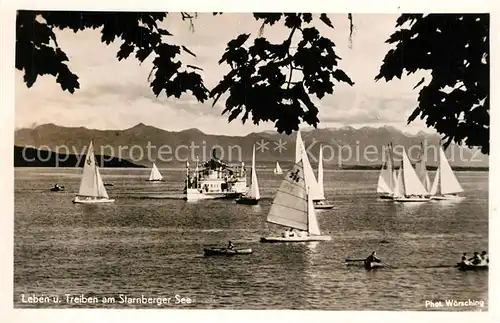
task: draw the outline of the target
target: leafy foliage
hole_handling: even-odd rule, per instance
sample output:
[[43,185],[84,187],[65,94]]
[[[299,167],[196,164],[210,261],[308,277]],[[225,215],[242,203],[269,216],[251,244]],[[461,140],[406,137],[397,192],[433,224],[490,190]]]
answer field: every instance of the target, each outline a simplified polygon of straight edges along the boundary
[[[292,130],[297,130],[301,119],[311,125],[316,126],[319,121],[317,117],[318,110],[309,95],[314,95],[319,99],[323,98],[326,93],[333,94],[334,80],[354,84],[342,70],[336,68],[339,58],[334,51],[334,43],[327,38],[321,36],[318,30],[313,27],[304,28],[302,24],[312,22],[312,14],[278,13],[255,13],[254,17],[258,20],[262,20],[266,24],[272,25],[283,19],[286,27],[290,29],[289,37],[281,43],[273,44],[263,37],[256,38],[251,46],[247,48],[244,45],[250,35],[242,34],[228,43],[226,50],[219,62],[228,64],[232,69],[209,94],[215,98],[214,105],[224,93],[229,93],[223,113],[229,113],[229,122],[242,114],[242,121],[246,122],[251,112],[253,121],[256,125],[261,121],[273,121],[279,132],[291,133]],[[291,53],[292,38],[299,31],[302,37],[298,44],[295,53]],[[293,72],[299,72],[303,75],[300,81],[292,82],[292,76]],[[323,14],[319,19],[328,25],[333,27],[327,16]]]
[[[101,41],[108,45],[118,39],[123,41],[117,54],[118,61],[124,59],[135,53],[135,58],[142,62],[151,55],[155,55],[153,71],[156,77],[149,83],[156,97],[163,91],[169,96],[180,97],[182,93],[189,91],[201,102],[205,101],[208,97],[208,92],[203,83],[201,76],[195,70],[200,67],[184,65],[176,57],[183,51],[193,55],[192,51],[183,46],[169,44],[164,41],[165,37],[172,36],[169,31],[158,26],[158,22],[162,21],[167,17],[167,13],[104,12],[26,11],[18,11],[16,25],[16,68],[24,71],[24,79],[28,87],[32,86],[39,75],[53,74],[63,90],[67,90],[72,93],[79,88],[78,77],[70,71],[67,65],[68,57],[58,45],[53,29],[70,29],[76,32],[89,28],[96,29],[101,28]],[[188,14],[182,19],[193,19]]]
[[[376,79],[384,78],[388,81],[395,77],[401,78],[404,70],[409,74],[421,70],[430,70],[431,76],[429,83],[421,88],[418,100],[419,104],[408,119],[408,124],[418,117],[426,120],[427,125],[434,128],[443,135],[447,146],[453,141],[460,143],[464,142],[469,146],[480,146],[483,153],[489,153],[489,127],[490,123],[489,108],[489,89],[490,85],[489,58],[489,14],[431,14],[427,15],[409,14],[399,16],[396,27],[401,27],[391,35],[387,42],[396,45],[395,49],[391,49],[386,56]],[[414,88],[420,87],[426,81],[422,79]],[[405,28],[405,24],[410,26]]]

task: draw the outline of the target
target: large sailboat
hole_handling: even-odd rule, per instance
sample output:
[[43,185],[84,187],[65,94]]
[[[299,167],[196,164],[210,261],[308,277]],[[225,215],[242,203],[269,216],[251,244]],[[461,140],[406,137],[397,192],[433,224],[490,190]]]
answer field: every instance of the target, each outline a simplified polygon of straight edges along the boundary
[[153,165],[148,181],[163,181],[163,177],[159,171],[155,163],[153,163]]
[[[259,241],[272,243],[281,242],[297,242],[320,241],[330,241],[332,236],[322,235],[318,223],[310,191],[308,185],[307,173],[302,165],[308,162],[306,154],[304,158],[298,161],[285,176],[277,192],[267,217],[267,222],[277,224],[285,227],[289,229],[280,236],[262,237]],[[297,232],[292,230],[300,230]]]
[[252,163],[251,174],[251,184],[249,189],[247,193],[236,199],[236,203],[243,204],[255,205],[258,204],[260,197],[260,193],[259,188],[256,171],[255,160],[255,144],[253,147]]
[[394,193],[394,189],[396,182],[397,175],[394,169],[391,151],[391,145],[389,145],[387,150],[383,146],[384,156],[385,156],[381,170],[378,178],[377,187],[377,193],[379,194],[379,198],[384,199],[393,199]]
[[282,175],[283,173],[282,168],[280,166],[278,161],[276,161],[276,165],[273,171],[275,175]]
[[399,169],[395,186],[394,193],[394,200],[398,202],[425,202],[430,200],[429,194],[418,177],[407,155],[405,150],[403,150],[403,155],[400,169]]
[[318,185],[319,195],[324,199],[320,200],[317,200],[313,202],[316,209],[329,209],[333,208],[333,205],[328,203],[326,200],[324,193],[324,184],[323,177],[324,179],[323,160],[323,148],[321,144],[320,146],[319,156],[318,173],[318,182],[317,180]]
[[93,148],[93,141],[91,141],[89,145],[83,169],[82,177],[78,194],[73,200],[73,203],[88,204],[109,203],[115,201],[114,199],[110,199],[103,183],[96,161]]
[[197,162],[196,167],[193,172],[190,168],[189,163],[186,163],[186,176],[184,193],[186,200],[191,201],[210,199],[214,199],[237,198],[247,191],[246,171],[243,163],[239,166],[228,164],[216,157],[215,150],[213,150],[211,159],[200,164]]
[[464,197],[457,194],[464,191],[457,179],[445,155],[444,151],[440,145],[439,160],[439,164],[432,186],[430,190],[431,198],[434,200],[452,200],[463,199]]

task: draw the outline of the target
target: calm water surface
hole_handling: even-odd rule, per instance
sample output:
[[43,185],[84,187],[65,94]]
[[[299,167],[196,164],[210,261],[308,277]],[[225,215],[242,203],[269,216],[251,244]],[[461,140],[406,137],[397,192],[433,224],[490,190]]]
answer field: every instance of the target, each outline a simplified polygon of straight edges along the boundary
[[[484,172],[457,172],[457,178],[465,189],[467,198],[460,202],[432,202],[410,205],[378,200],[375,191],[378,171],[334,171],[325,173],[325,195],[336,207],[317,212],[321,230],[332,235],[332,241],[306,244],[262,244],[258,242],[261,236],[280,233],[281,228],[266,222],[267,213],[281,179],[268,170],[258,172],[262,199],[260,206],[238,205],[228,199],[191,203],[181,200],[184,171],[171,169],[160,170],[168,182],[146,183],[149,171],[145,169],[101,169],[104,180],[116,184],[107,188],[110,197],[117,199],[114,204],[93,206],[75,205],[71,202],[79,187],[81,169],[25,169],[15,169],[14,307],[73,307],[84,308],[107,307],[119,308],[135,306],[157,308],[306,309],[359,310],[431,310],[424,305],[426,300],[484,300],[484,307],[445,307],[437,310],[487,310],[488,272],[462,272],[452,267],[460,258],[462,252],[486,251],[488,244],[488,174]],[[83,304],[67,303],[64,294],[117,298],[122,294],[132,297],[172,297],[171,305]],[[255,254],[239,257],[202,257],[203,246],[226,244],[230,239],[238,246],[252,247]],[[344,265],[344,259],[366,257],[373,249],[389,266],[374,272]],[[30,304],[22,302],[21,295],[60,295],[60,303]],[[173,305],[176,294],[192,300],[191,304]],[[49,192],[55,183],[66,185],[66,192]]]

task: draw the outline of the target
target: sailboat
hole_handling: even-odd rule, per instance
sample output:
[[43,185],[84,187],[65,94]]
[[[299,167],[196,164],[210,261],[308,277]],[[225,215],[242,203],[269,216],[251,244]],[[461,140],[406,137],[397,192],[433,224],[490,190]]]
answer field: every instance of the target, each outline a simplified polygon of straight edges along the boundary
[[155,163],[153,163],[153,166],[148,180],[146,181],[163,181],[163,177],[159,171]]
[[333,208],[333,205],[327,203],[324,194],[324,185],[323,180],[324,174],[323,165],[323,148],[321,144],[320,146],[319,156],[318,173],[318,191],[319,195],[323,199],[314,201],[314,207],[317,209],[329,209]]
[[425,202],[430,200],[429,194],[418,177],[407,155],[405,150],[403,150],[403,157],[400,168],[398,174],[394,191],[394,200],[398,202]]
[[384,150],[385,146],[383,147],[383,151],[385,151],[385,156],[383,164],[378,178],[377,187],[377,193],[379,194],[379,198],[384,199],[392,199],[394,195],[394,189],[396,181],[397,174],[394,170],[391,152],[391,145],[389,145],[388,150]]
[[464,191],[457,179],[445,155],[444,151],[440,145],[439,161],[439,165],[435,176],[434,181],[430,190],[431,198],[434,200],[455,200],[462,199],[465,197],[456,195]]
[[273,169],[275,175],[282,175],[283,173],[283,172],[278,162],[279,161],[276,161],[276,165],[274,169],[274,171]]
[[421,152],[419,157],[419,161],[416,165],[416,172],[420,180],[424,186],[428,193],[431,189],[431,183],[428,172],[426,166],[426,158],[425,151],[423,147],[423,144],[421,142]]
[[251,183],[250,188],[246,195],[243,195],[234,201],[236,201],[236,203],[243,204],[254,205],[258,204],[260,198],[260,194],[258,182],[256,173],[255,160],[255,144],[253,147],[252,163],[251,174]]
[[310,190],[310,194],[313,201],[324,200],[324,196],[321,193],[318,187],[318,183],[316,180],[313,170],[309,161],[303,140],[302,140],[300,131],[297,131],[296,143],[296,147],[295,154],[296,152],[295,164],[302,160],[303,166],[303,170],[308,182],[307,183],[308,189]]
[[[285,176],[277,192],[267,217],[267,222],[277,224],[291,229],[286,231],[280,236],[262,237],[259,241],[272,243],[281,242],[298,242],[321,241],[330,241],[332,236],[322,235],[318,224],[310,190],[308,186],[307,174],[303,166],[303,161],[305,160],[304,164],[308,162],[304,150],[304,158],[298,161]],[[293,229],[300,230],[294,233]]]
[[90,204],[107,203],[114,202],[114,199],[109,199],[109,197],[104,186],[95,158],[93,147],[93,141],[91,141],[88,150],[83,169],[82,177],[78,194],[74,199],[72,203]]

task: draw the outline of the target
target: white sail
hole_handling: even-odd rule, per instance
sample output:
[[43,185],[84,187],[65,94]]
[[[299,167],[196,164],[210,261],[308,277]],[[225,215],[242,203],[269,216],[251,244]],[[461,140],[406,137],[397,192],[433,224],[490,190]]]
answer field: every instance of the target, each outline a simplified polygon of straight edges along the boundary
[[108,199],[109,197],[104,186],[98,167],[96,163],[95,157],[93,149],[93,142],[91,141],[89,145],[88,150],[83,169],[82,177],[78,194],[78,196],[85,197],[97,197],[104,198]]
[[323,158],[322,145],[320,145],[319,157],[318,172],[318,189],[319,199],[323,200],[325,199],[324,192],[324,184],[323,179],[324,175],[323,164]]
[[440,193],[444,195],[447,194],[453,194],[463,192],[463,189],[457,179],[445,155],[444,150],[440,146],[440,157],[439,170],[440,176],[439,174]]
[[[317,220],[315,209],[312,196],[311,197],[309,186],[306,184],[309,183],[308,174],[304,172],[306,186],[307,202],[307,215],[308,227],[307,232],[308,230],[309,235],[321,235],[321,234]],[[306,160],[308,163],[308,158],[307,154],[304,149],[302,156],[302,160]],[[320,151],[320,157],[322,157],[322,153]]]
[[389,183],[390,177],[392,172],[387,168],[387,163],[384,163],[382,167],[378,178],[377,187],[377,193],[383,193],[392,194],[393,192],[389,186],[388,181]]
[[279,161],[276,161],[276,165],[274,170],[274,174],[280,175],[284,173],[283,172],[278,162]]
[[439,182],[440,178],[440,168],[438,167],[430,192],[431,195],[433,196],[438,195]]
[[153,162],[153,166],[150,174],[149,181],[155,181],[162,180],[163,178],[156,165]]
[[405,196],[414,195],[428,195],[427,191],[418,177],[407,155],[405,150],[403,150],[403,171],[402,175],[403,175],[404,188]]
[[405,193],[403,175],[403,167],[400,167],[398,171],[395,179],[394,196],[397,197],[404,197]]
[[307,152],[305,148],[304,142],[302,140],[301,136],[300,131],[297,131],[296,144],[296,158],[295,162],[297,163],[299,160],[303,160],[303,168],[304,172],[307,176],[309,191],[313,200],[324,200],[324,196],[321,195],[318,188],[318,184],[314,175],[314,173],[308,158],[302,158],[303,156],[307,156]]
[[268,222],[304,231],[308,231],[309,227],[308,212],[308,198],[306,189],[306,185],[303,166],[303,161],[299,160],[285,176],[277,192],[267,217]]
[[311,197],[308,194],[307,198],[308,206],[308,231],[309,235],[321,235],[321,234],[317,220],[316,214],[315,212],[315,208]]
[[393,165],[391,156],[389,151],[385,151],[384,147],[383,149],[385,158],[379,176],[377,184],[377,193],[388,194],[394,194],[394,187],[396,182],[397,172],[393,169]]
[[429,192],[430,192],[431,188],[431,183],[428,172],[426,167],[425,152],[422,146],[422,151],[424,152],[420,154],[419,162],[416,165],[416,172],[425,189]]
[[386,152],[387,165],[388,173],[385,178],[387,182],[389,188],[392,193],[394,192],[394,188],[396,184],[397,174],[396,170],[394,168],[394,163],[392,153],[392,143],[390,143],[388,148],[389,148]]
[[251,185],[249,195],[250,197],[258,200],[260,197],[259,187],[256,173],[255,160],[255,144],[253,147],[252,166],[251,173],[252,171],[251,178]]

